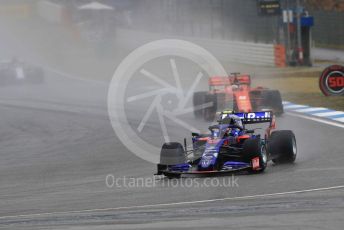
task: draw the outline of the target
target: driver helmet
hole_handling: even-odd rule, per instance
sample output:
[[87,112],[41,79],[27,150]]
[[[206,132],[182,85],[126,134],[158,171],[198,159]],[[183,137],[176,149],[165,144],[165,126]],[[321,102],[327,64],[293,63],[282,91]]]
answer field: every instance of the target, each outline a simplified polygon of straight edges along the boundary
[[229,115],[226,117],[226,121],[227,119],[229,126],[230,124],[230,128],[236,128],[240,130],[243,130],[243,126],[241,118],[239,116],[232,114],[233,115]]

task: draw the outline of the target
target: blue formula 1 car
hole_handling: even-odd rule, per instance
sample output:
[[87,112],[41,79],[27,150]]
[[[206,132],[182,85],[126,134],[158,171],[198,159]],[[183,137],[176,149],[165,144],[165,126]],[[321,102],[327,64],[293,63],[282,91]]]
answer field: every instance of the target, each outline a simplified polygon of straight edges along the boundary
[[[272,160],[275,164],[282,163],[294,163],[297,153],[296,141],[294,133],[289,130],[275,130],[275,118],[272,112],[234,113],[230,111],[225,111],[220,114],[218,123],[209,127],[210,133],[206,134],[192,133],[192,140],[193,146],[192,150],[187,150],[186,145],[186,139],[184,139],[184,145],[174,142],[165,143],[162,147],[160,155],[160,162],[157,166],[157,175],[164,175],[170,178],[177,178],[184,174],[203,174],[207,175],[228,173],[239,171],[245,171],[253,173],[263,172],[267,166],[268,161]],[[257,124],[260,123],[270,123],[266,131],[263,139],[260,134],[255,134],[255,129],[247,129],[246,126],[250,124]]]

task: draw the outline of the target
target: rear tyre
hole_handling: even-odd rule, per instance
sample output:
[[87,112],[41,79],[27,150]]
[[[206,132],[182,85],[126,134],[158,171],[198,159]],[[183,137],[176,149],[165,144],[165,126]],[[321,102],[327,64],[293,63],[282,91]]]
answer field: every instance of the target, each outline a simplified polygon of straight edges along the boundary
[[209,103],[210,105],[203,109],[203,117],[205,121],[214,121],[216,115],[217,107],[217,95],[215,94],[209,94],[205,96],[205,104]]
[[251,91],[250,94],[250,100],[253,112],[254,111],[259,111],[260,97],[260,92],[258,91]]
[[216,109],[215,114],[218,111],[222,111],[226,109],[226,110],[228,109],[232,109],[228,106],[231,104],[227,102],[226,99],[226,94],[224,93],[217,93],[216,96]]
[[196,110],[195,108],[204,104],[205,102],[205,98],[207,94],[207,92],[196,92],[193,94],[193,98],[194,114],[195,118],[202,118],[203,114],[203,109],[200,108]]
[[31,72],[29,72],[29,75],[27,80],[29,83],[36,84],[40,84],[44,82],[44,71],[42,69],[38,68],[36,69],[35,69]]
[[260,138],[255,138],[257,139],[248,139],[244,142],[243,147],[243,152],[244,156],[247,161],[252,162],[253,159],[257,157],[259,158],[259,167],[258,169],[254,169],[252,168],[251,172],[254,173],[258,173],[262,172],[266,169],[267,165],[267,155],[264,146],[261,145],[261,141]]
[[273,132],[270,138],[268,146],[268,150],[272,158],[272,161],[276,164],[291,163],[295,162],[297,154],[297,149],[296,140],[295,136],[293,132],[289,130],[279,130],[281,131],[277,131]]
[[277,116],[279,116],[283,114],[284,112],[284,110],[282,102],[282,98],[280,92],[277,90],[265,90],[267,91],[262,91],[262,97],[263,101],[262,105],[263,107],[265,106],[270,107]]

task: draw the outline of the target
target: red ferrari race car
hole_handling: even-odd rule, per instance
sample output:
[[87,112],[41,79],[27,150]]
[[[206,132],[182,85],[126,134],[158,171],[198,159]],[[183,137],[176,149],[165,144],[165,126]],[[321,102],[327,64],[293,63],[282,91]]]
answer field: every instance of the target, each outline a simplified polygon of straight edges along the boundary
[[239,73],[233,73],[228,77],[214,76],[209,78],[209,91],[195,92],[193,98],[194,114],[196,118],[203,118],[207,121],[211,121],[215,119],[216,112],[227,109],[231,109],[238,112],[267,111],[265,110],[273,111],[275,115],[280,115],[284,113],[281,95],[279,91],[261,87],[251,88],[251,79],[250,75],[242,75]]

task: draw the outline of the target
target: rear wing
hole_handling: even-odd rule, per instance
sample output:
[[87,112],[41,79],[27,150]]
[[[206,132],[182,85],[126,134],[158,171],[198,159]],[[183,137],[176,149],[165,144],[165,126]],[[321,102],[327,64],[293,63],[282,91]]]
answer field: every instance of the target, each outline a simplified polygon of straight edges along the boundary
[[274,116],[272,112],[272,111],[257,112],[241,113],[234,113],[230,111],[225,111],[221,113],[221,117],[220,118],[221,120],[224,119],[230,115],[235,115],[242,119],[243,124],[249,124],[266,123],[270,123],[270,126],[274,120]]
[[241,118],[243,123],[245,124],[249,124],[266,123],[271,123],[273,120],[273,114],[271,111],[268,111],[264,112],[258,112],[240,113],[236,113],[234,114]]
[[208,81],[209,86],[220,86],[225,85],[223,86],[232,85],[250,85],[251,83],[251,79],[250,75],[236,75],[232,76],[214,76],[209,78],[209,83]]

